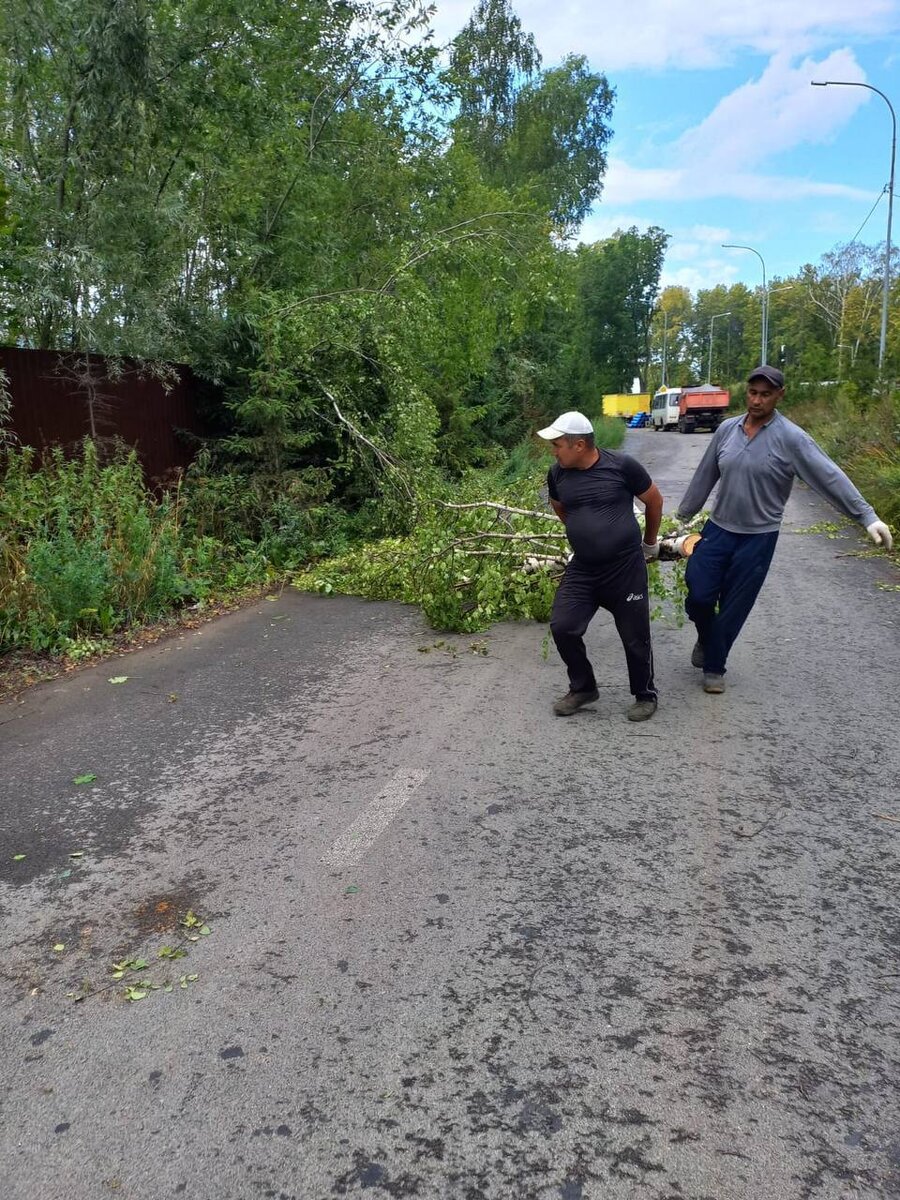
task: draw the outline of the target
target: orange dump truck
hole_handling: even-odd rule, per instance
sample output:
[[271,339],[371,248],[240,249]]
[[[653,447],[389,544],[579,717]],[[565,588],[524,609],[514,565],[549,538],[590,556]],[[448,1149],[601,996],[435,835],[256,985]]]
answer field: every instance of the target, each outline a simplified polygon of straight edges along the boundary
[[726,416],[730,401],[730,393],[710,384],[682,389],[679,404],[678,431],[682,433],[691,433],[704,428],[714,431]]

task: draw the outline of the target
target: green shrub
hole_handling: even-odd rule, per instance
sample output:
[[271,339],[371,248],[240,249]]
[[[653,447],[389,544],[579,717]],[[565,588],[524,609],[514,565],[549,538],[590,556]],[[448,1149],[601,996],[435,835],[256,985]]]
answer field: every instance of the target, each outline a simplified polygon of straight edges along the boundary
[[122,448],[108,463],[100,463],[94,445],[87,441],[80,454],[67,460],[57,448],[39,461],[31,449],[8,449],[4,456],[0,486],[0,650],[14,646],[38,650],[65,650],[72,639],[95,633],[105,635],[136,620],[154,619],[182,600],[189,589],[178,570],[179,538],[173,506],[167,501],[159,502],[146,488],[135,454]]
[[879,398],[867,397],[865,404],[844,390],[826,404],[797,404],[786,407],[786,415],[801,424],[842,467],[882,518],[900,532],[900,394]]
[[[157,618],[188,600],[204,602],[296,572],[301,587],[417,602],[435,627],[475,631],[502,619],[548,619],[558,569],[521,570],[522,559],[530,554],[552,556],[566,548],[563,529],[555,520],[500,513],[491,508],[451,509],[441,503],[471,504],[499,498],[516,508],[541,508],[545,472],[552,460],[545,444],[531,436],[489,470],[469,470],[452,485],[431,470],[410,472],[394,488],[378,486],[350,512],[333,497],[331,469],[310,467],[274,475],[214,469],[209,454],[201,454],[175,490],[160,500],[146,488],[136,455],[124,447],[103,463],[90,440],[70,459],[56,448],[40,459],[31,448],[7,448],[0,458],[0,651],[15,647],[86,657],[117,629]],[[600,447],[621,446],[625,426],[620,420],[598,418],[595,426]],[[528,544],[496,535],[511,532],[533,536]]]
[[623,443],[627,427],[625,422],[620,418],[614,417],[601,416],[592,418],[595,436],[595,444],[602,449],[620,449]]
[[43,528],[40,536],[29,545],[25,560],[35,608],[63,636],[69,636],[79,630],[109,632],[114,622],[110,599],[109,566],[101,531],[95,530],[79,541],[74,534],[71,519],[64,503],[60,502],[54,515]]

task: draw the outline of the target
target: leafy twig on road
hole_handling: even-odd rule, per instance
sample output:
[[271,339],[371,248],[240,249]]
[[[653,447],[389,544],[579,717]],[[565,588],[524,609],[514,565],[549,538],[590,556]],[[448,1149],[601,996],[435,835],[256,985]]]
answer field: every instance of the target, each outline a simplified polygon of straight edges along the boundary
[[[161,982],[141,977],[140,973],[150,969],[151,960],[143,957],[127,957],[111,964],[112,980],[103,986],[95,988],[86,980],[80,992],[69,992],[65,994],[76,1002],[118,988],[120,981],[130,975],[136,981],[125,986],[121,994],[126,999],[133,1002],[143,999],[151,992],[160,990],[168,993],[174,991],[175,983],[168,977]],[[187,956],[189,952],[184,943],[198,941],[211,933],[210,927],[190,909],[180,923],[184,930],[174,946],[164,945],[156,951],[156,958],[168,962]],[[200,977],[196,972],[179,976],[177,981],[180,988],[185,989]]]

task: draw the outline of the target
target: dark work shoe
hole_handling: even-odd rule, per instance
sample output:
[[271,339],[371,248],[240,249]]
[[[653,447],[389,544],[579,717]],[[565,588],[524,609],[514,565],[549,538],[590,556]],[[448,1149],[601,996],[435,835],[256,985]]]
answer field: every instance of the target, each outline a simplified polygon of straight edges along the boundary
[[653,699],[636,700],[626,711],[627,719],[632,722],[637,722],[649,719],[655,714],[658,706],[657,700]]
[[595,689],[587,692],[569,692],[554,703],[553,708],[554,713],[559,716],[566,716],[574,714],[578,709],[599,699],[599,692]]
[[712,694],[720,694],[725,692],[725,679],[723,675],[714,673],[704,673],[703,680],[703,688],[705,692]]
[[691,665],[696,668],[702,669],[704,665],[704,653],[702,644],[698,638],[693,648],[691,654]]

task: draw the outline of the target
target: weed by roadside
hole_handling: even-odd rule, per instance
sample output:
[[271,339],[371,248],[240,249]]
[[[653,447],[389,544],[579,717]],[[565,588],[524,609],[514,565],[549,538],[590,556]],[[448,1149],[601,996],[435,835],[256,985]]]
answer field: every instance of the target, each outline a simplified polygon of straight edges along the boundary
[[900,392],[864,403],[860,399],[847,396],[837,396],[827,405],[786,406],[786,414],[809,432],[829,455],[839,463],[883,520],[893,527],[896,535],[900,535]]

